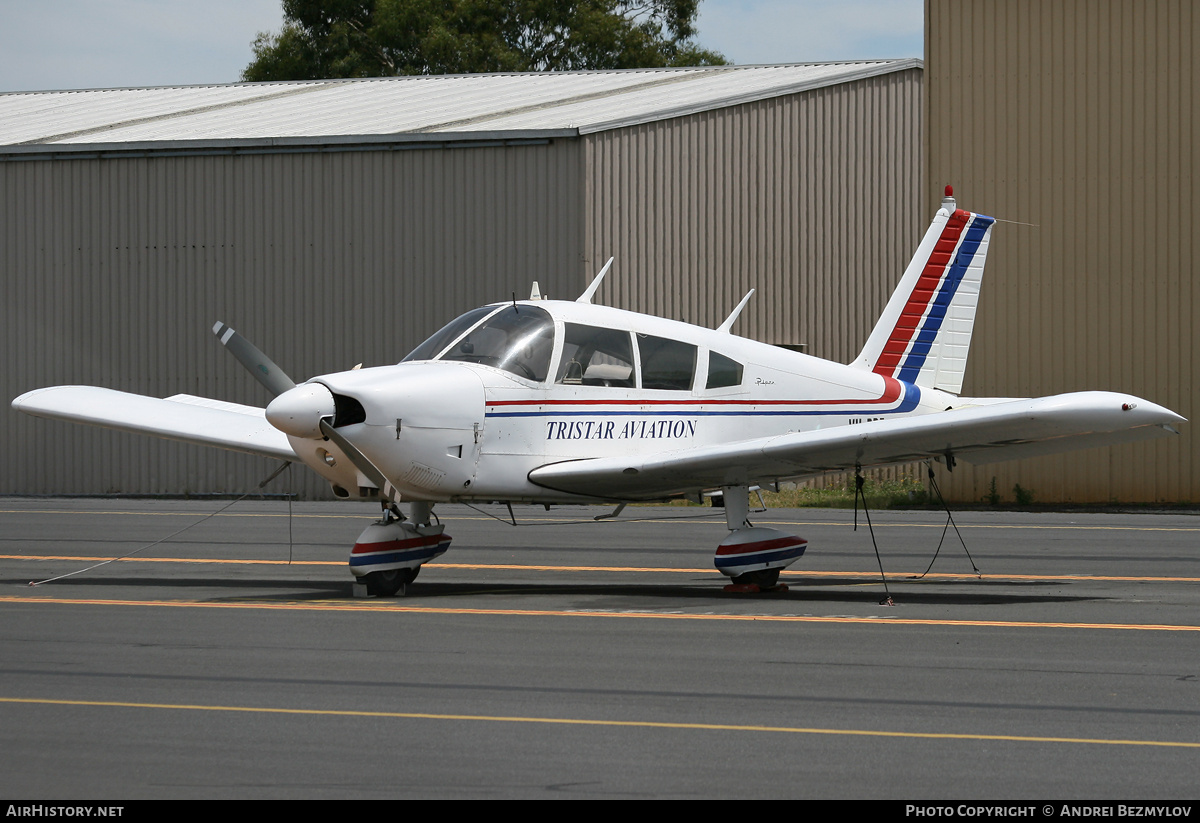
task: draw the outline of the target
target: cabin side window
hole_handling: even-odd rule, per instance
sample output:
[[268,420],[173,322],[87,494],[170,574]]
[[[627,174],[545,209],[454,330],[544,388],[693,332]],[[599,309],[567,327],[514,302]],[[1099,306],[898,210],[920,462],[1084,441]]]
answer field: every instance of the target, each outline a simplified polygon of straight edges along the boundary
[[634,376],[631,336],[629,332],[565,322],[563,350],[555,382],[566,385],[582,385],[633,388]]
[[697,346],[654,336],[638,334],[638,346],[641,364],[642,387],[646,389],[677,390],[691,390],[693,384],[697,357]]
[[741,384],[743,375],[743,365],[729,358],[714,351],[710,351],[706,387],[708,389],[738,386]]

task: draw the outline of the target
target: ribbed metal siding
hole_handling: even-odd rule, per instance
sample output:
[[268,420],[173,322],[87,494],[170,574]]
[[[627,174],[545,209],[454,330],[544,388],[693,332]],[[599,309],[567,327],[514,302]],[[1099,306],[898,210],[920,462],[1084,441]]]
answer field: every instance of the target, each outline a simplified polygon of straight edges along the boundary
[[750,287],[758,290],[734,328],[736,334],[776,343],[806,343],[808,353],[845,362],[856,356],[919,239],[921,71],[910,70],[803,93],[585,137],[588,257],[594,270],[612,254],[617,260],[597,299],[609,304],[710,326],[719,324]]
[[[928,128],[926,211],[937,204],[943,183],[954,183],[960,206],[1031,226],[1001,223],[995,228],[964,392],[989,395],[1041,395],[1094,387],[1133,392],[1195,419],[1200,410],[1200,389],[1195,362],[1200,293],[1195,284],[1196,169],[1200,166],[1200,92],[1196,46],[1200,39],[1200,11],[1187,0],[1078,0],[1053,3],[929,0],[926,5]],[[1011,501],[1014,483],[1033,490],[1035,501],[1194,501],[1200,493],[1199,442],[1192,422],[1179,438],[955,472],[945,486],[956,499],[979,500],[995,476],[998,492]]]
[[[354,365],[393,362],[447,319],[476,304],[526,293],[533,278],[552,296],[573,298],[610,253],[618,260],[599,301],[716,326],[751,285],[760,289],[734,331],[771,342],[808,343],[810,353],[845,361],[857,354],[930,215],[919,213],[921,71],[909,70],[809,92],[540,146],[432,150],[1,162],[5,279],[18,294],[6,302],[5,338],[11,366],[0,380],[7,398],[34,387],[77,381],[161,396],[180,391],[261,405],[267,396],[217,345],[208,329],[218,317],[246,333],[297,379]],[[249,488],[270,470],[268,461],[20,416],[5,407],[18,458],[5,466],[1,490],[8,493],[229,491]],[[325,496],[326,489],[300,469],[274,486]]]
[[[352,367],[393,363],[447,320],[476,305],[527,293],[534,278],[551,294],[571,293],[584,284],[577,140],[537,145],[430,150],[0,162],[5,367],[0,378],[9,448],[0,485],[2,493],[183,492],[243,491],[252,487],[271,467],[262,459],[32,418],[12,411],[7,401],[30,388],[69,383],[93,384],[158,396],[184,392],[264,406],[269,398],[209,333],[218,318],[245,333],[296,379]],[[325,486],[298,468],[273,486],[326,497]]]

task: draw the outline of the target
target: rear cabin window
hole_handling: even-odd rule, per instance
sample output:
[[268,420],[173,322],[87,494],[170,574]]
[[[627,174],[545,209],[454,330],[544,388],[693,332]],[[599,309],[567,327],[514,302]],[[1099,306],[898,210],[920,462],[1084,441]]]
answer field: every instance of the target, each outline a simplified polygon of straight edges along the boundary
[[743,365],[714,351],[710,352],[706,388],[711,389],[738,386],[742,383]]
[[690,390],[693,384],[697,355],[697,346],[668,339],[641,334],[637,336],[641,365],[642,387],[646,389],[677,390]]
[[564,346],[555,382],[567,385],[582,385],[633,388],[634,384],[634,373],[631,336],[629,332],[572,323],[564,323]]

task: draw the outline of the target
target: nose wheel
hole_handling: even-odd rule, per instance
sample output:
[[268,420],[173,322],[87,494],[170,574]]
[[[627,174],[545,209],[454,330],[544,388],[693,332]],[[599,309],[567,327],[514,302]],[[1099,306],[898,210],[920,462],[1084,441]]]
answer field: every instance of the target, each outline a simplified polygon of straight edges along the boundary
[[370,572],[362,578],[362,582],[365,586],[368,595],[378,597],[391,597],[404,594],[407,585],[415,579],[419,572],[419,567]]
[[383,518],[369,525],[359,537],[351,552],[350,568],[356,579],[354,590],[356,596],[390,597],[404,594],[407,585],[415,580],[422,565],[444,553],[450,545],[451,537],[445,534],[443,525],[429,523],[432,505],[414,502],[412,506],[412,520],[405,519],[394,504],[385,505]]
[[787,591],[789,587],[785,584],[778,584],[780,569],[762,569],[733,576],[730,583],[723,588],[728,592],[744,592],[755,593],[763,591]]

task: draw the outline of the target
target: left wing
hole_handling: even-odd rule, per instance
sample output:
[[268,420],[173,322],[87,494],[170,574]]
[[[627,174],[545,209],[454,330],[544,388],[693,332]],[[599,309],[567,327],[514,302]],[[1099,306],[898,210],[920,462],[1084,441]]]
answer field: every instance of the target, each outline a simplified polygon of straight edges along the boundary
[[89,386],[60,386],[33,390],[18,397],[11,403],[14,409],[36,416],[90,424],[196,444],[212,446],[285,460],[299,461],[285,435],[265,420],[264,409],[186,395],[178,395],[163,399]]
[[1013,400],[919,416],[760,438],[713,446],[697,447],[654,455],[571,460],[542,466],[529,473],[531,483],[572,494],[622,500],[650,500],[712,488],[760,483],[864,467],[898,464],[947,455],[974,464],[1052,454],[1075,449],[1131,442],[1176,432],[1172,425],[1185,420],[1168,409],[1135,397],[1108,392],[1082,392],[1025,400]]

